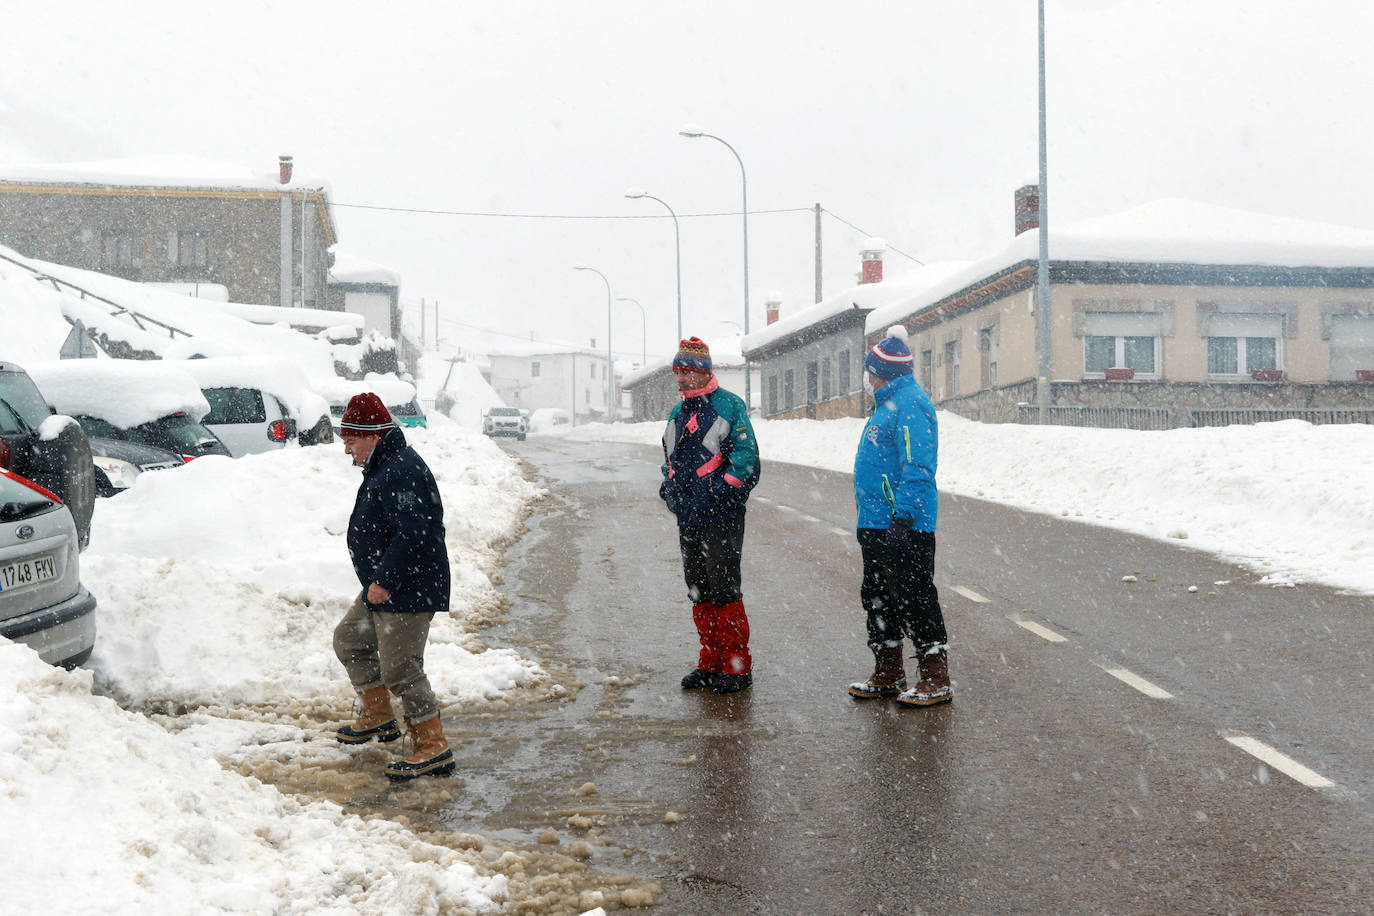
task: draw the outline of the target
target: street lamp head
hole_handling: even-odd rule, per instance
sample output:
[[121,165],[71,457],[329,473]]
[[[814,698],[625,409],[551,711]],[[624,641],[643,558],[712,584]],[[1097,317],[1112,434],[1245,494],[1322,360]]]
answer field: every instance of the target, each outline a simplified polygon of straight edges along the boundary
[[638,188],[630,188],[625,191],[624,196],[629,199],[640,199],[646,197],[647,193],[643,190]]
[[679,130],[679,134],[684,137],[693,138],[704,136],[705,132],[701,127],[695,124],[685,124]]
[[590,269],[587,265],[579,263],[573,265],[573,270],[586,270]]

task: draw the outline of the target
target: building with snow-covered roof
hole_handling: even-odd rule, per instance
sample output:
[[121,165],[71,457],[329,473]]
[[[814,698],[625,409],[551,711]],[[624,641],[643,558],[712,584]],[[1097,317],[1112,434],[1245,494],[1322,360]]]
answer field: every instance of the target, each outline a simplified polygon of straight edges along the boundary
[[38,166],[0,167],[0,242],[24,255],[141,282],[178,285],[182,289],[203,287],[215,298],[241,303],[326,309],[326,278],[335,232],[327,183],[295,174],[291,156],[281,156],[274,171],[262,172],[232,164],[174,154],[144,158]]
[[744,354],[758,366],[762,382],[761,406],[764,417],[827,419],[844,416],[862,416],[865,409],[863,391],[863,360],[866,349],[865,324],[869,312],[884,305],[911,300],[917,293],[963,267],[963,262],[926,265],[886,280],[882,277],[883,240],[872,239],[864,245],[859,284],[784,317],[776,300],[769,302],[767,326],[743,338]]
[[399,273],[391,269],[348,252],[335,249],[332,265],[328,271],[328,285],[326,295],[327,308],[336,311],[357,313],[364,317],[363,331],[374,330],[383,336],[397,340],[402,339],[401,316],[399,302],[401,278]]
[[[673,355],[650,361],[647,365],[624,375],[621,381],[621,388],[630,398],[629,408],[632,421],[637,422],[666,419],[671,409],[681,399],[671,367]],[[743,397],[745,365],[738,337],[706,339],[712,361],[712,370],[722,388]],[[759,393],[752,392],[756,400]]]
[[505,405],[526,410],[541,408],[561,408],[569,411],[574,425],[606,419],[607,385],[613,384],[605,353],[589,347],[549,342],[531,342],[503,347],[488,353],[490,368],[489,384]]
[[[1053,422],[1156,428],[1299,417],[1318,422],[1374,421],[1374,231],[1269,216],[1180,200],[1161,200],[1112,215],[1050,229],[1050,385]],[[918,380],[938,407],[992,422],[1035,417],[1038,230],[1033,224],[1002,250],[953,273],[911,299],[874,309],[866,319],[867,345],[873,345],[893,323],[907,328]]]

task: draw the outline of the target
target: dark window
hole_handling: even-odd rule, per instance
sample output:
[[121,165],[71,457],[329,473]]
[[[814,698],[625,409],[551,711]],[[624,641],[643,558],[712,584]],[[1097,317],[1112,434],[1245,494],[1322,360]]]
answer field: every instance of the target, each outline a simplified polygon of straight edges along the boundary
[[920,369],[921,375],[920,382],[922,387],[928,394],[932,391],[933,381],[933,351],[928,349],[921,351],[920,364]]
[[778,413],[778,380],[776,375],[771,375],[768,379],[768,413],[771,415]]
[[821,361],[821,400],[829,400],[832,396],[831,373],[831,361],[828,356]]
[[537,361],[531,362],[530,375],[532,378],[536,378],[540,376],[541,372],[541,364]]
[[850,361],[850,355],[849,351],[845,350],[838,353],[838,369],[837,390],[840,395],[848,394],[851,390]]
[[203,393],[211,407],[210,413],[201,421],[207,425],[264,423],[267,418],[264,404],[260,391],[253,389],[230,387],[204,389]]
[[191,229],[177,231],[177,265],[184,267],[208,267],[209,261],[209,233],[203,230]]
[[817,362],[810,362],[806,368],[806,390],[807,404],[812,405],[816,404],[818,399],[818,380],[819,372]]
[[132,266],[132,249],[131,238],[128,233],[112,230],[104,230],[102,237],[101,263],[103,267],[127,267]]
[[783,410],[789,410],[793,407],[795,402],[794,385],[794,371],[790,369],[784,371],[783,394],[784,406]]

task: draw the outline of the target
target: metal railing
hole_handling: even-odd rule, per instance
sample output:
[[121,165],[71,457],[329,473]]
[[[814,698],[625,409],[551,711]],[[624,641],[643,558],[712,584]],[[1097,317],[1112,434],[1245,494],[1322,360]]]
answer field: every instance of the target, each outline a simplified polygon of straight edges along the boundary
[[[1061,406],[1051,405],[1047,417],[1051,425],[1098,428],[1153,430],[1161,430],[1173,428],[1173,412],[1170,408],[1113,406]],[[1018,403],[1018,423],[1032,425],[1039,423],[1039,410],[1036,404]]]
[[44,273],[24,262],[0,253],[0,260],[13,264],[31,273],[34,279],[40,282],[49,281],[55,290],[72,294],[81,299],[97,302],[109,307],[109,314],[113,317],[125,316],[141,330],[150,330],[146,325],[153,325],[166,331],[169,337],[174,338],[179,334],[185,337],[192,337],[190,333],[161,321],[139,313],[111,299],[91,292],[78,285]]
[[1191,427],[1207,427],[1233,425],[1246,425],[1290,419],[1298,419],[1314,424],[1374,424],[1374,409],[1320,408],[1211,408],[1190,410]]

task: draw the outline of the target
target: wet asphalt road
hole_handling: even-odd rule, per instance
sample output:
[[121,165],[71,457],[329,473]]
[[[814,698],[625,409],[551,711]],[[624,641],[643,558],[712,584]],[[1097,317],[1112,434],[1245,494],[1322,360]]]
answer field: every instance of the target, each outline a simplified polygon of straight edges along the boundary
[[1317,587],[1277,588],[1208,555],[1082,524],[943,495],[936,572],[952,644],[953,703],[922,710],[849,699],[843,687],[871,671],[857,594],[860,569],[849,476],[767,461],[748,513],[743,589],[753,631],[755,688],[730,698],[679,690],[678,681],[694,664],[696,648],[672,522],[657,498],[657,457],[653,448],[533,438],[502,446],[525,460],[554,497],[530,520],[531,531],[511,552],[505,581],[513,612],[488,640],[526,650],[574,689],[570,697],[494,717],[486,712],[449,723],[467,785],[450,824],[527,844],[552,823],[567,841],[584,836],[593,843],[592,867],[660,882],[659,913],[1366,913],[1374,887],[1374,601]]

